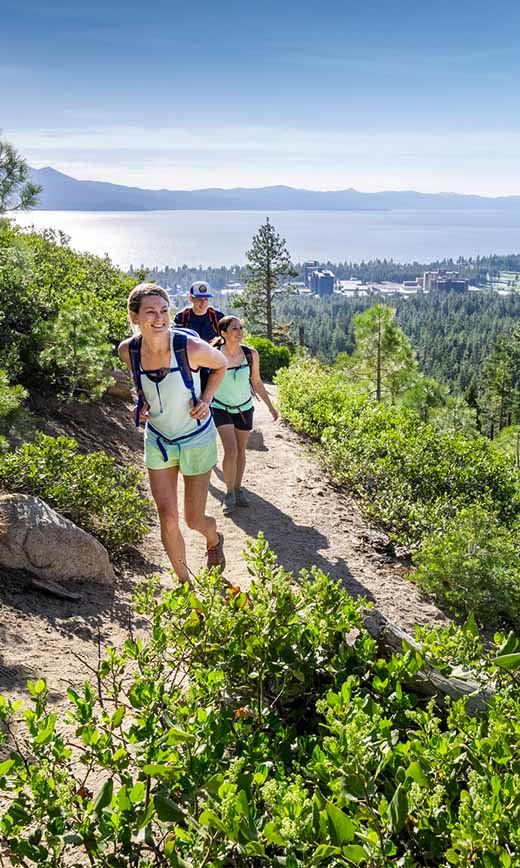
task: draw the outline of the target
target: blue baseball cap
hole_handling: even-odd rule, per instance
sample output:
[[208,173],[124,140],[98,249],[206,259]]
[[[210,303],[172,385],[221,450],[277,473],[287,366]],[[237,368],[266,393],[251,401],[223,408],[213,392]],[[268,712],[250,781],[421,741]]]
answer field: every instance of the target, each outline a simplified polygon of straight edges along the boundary
[[206,298],[208,299],[213,297],[209,290],[209,286],[207,282],[203,281],[196,281],[190,286],[189,293],[193,298]]

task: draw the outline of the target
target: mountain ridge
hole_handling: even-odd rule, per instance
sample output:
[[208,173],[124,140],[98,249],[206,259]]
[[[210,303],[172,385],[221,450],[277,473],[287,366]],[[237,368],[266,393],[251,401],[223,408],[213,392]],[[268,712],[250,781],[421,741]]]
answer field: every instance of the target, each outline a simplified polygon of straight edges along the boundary
[[491,209],[520,208],[520,196],[485,197],[475,194],[461,194],[449,192],[425,193],[412,190],[387,190],[371,193],[364,193],[353,188],[323,191],[279,185],[255,188],[240,187],[232,188],[213,187],[190,190],[149,189],[115,184],[103,181],[78,180],[48,166],[40,169],[31,169],[31,180],[43,187],[38,206],[38,210],[125,211],[177,210],[322,210],[346,211],[403,210],[462,210],[466,208]]

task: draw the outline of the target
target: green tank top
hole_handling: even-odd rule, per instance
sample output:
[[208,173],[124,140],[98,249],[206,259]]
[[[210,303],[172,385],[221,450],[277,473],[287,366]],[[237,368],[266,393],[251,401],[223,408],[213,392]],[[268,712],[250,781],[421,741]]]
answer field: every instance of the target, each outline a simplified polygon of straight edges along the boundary
[[248,410],[253,406],[250,379],[250,368],[244,354],[244,361],[238,366],[227,369],[225,376],[216,393],[212,403],[215,408],[225,410],[230,413],[237,413]]

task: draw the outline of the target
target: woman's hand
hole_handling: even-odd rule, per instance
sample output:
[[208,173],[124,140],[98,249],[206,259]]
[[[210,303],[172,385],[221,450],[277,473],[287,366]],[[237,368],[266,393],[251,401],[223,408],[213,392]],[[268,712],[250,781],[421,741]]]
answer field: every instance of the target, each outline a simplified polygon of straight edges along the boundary
[[204,420],[208,418],[210,414],[210,407],[206,402],[202,400],[198,400],[196,404],[194,404],[193,400],[190,400],[190,417],[200,420]]
[[272,419],[275,423],[279,418],[279,414],[277,410],[273,407],[271,407],[270,410],[272,417]]

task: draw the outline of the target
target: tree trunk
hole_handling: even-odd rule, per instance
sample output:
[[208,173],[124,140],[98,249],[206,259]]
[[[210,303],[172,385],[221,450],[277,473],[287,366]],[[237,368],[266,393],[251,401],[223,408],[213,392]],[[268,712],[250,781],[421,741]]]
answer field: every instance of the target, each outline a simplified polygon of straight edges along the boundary
[[381,314],[378,317],[378,327],[377,350],[377,359],[376,382],[376,398],[377,402],[381,402],[381,381],[382,351],[381,322]]
[[266,326],[267,338],[272,341],[273,337],[273,328],[272,305],[272,279],[270,263],[268,262],[267,266],[266,283]]
[[[441,701],[447,696],[454,700],[466,698],[466,709],[470,717],[485,713],[495,692],[492,688],[484,686],[475,680],[471,672],[460,671],[448,678],[426,662],[423,669],[409,679],[408,686],[415,692],[425,696],[436,697]],[[403,643],[422,654],[421,646],[408,634],[376,610],[371,609],[366,611],[364,618],[365,627],[387,656],[404,653]]]

